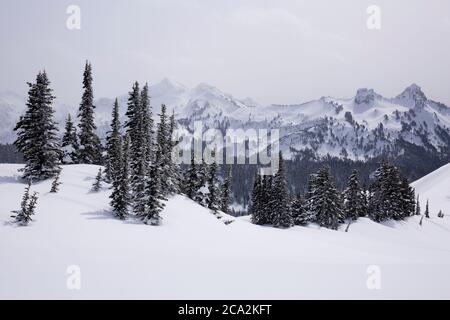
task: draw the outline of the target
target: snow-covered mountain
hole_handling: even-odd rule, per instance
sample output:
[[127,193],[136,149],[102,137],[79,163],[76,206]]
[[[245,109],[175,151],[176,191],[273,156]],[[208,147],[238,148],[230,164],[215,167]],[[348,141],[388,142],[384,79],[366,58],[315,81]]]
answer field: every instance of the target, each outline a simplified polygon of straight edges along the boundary
[[[393,155],[402,154],[405,143],[416,145],[428,152],[441,153],[450,149],[450,110],[446,105],[428,99],[419,86],[413,84],[397,96],[392,98],[386,98],[371,89],[359,89],[353,98],[340,99],[325,97],[301,104],[285,105],[262,105],[250,98],[238,99],[210,85],[203,83],[193,88],[165,79],[150,87],[151,103],[154,109],[154,114],[158,113],[162,103],[166,104],[170,112],[175,109],[176,116],[182,126],[192,127],[194,121],[202,121],[205,128],[233,129],[240,128],[246,129],[275,128],[280,130],[281,147],[287,157],[305,149],[313,150],[317,155],[329,155],[363,160],[385,153]],[[0,142],[11,142],[15,137],[11,130],[16,120],[25,108],[25,98],[9,92],[0,96],[0,117],[2,125],[0,129]],[[96,120],[100,135],[104,136],[109,127],[110,115],[113,102],[113,98],[101,98],[96,101]],[[77,108],[57,105],[57,120],[63,124],[63,120],[70,108],[74,114]],[[119,101],[123,114],[126,108],[127,94],[119,96]]]
[[[10,211],[18,208],[25,185],[18,178],[20,165],[0,164],[0,276],[0,299],[7,299],[193,299],[450,299],[450,278],[448,274],[450,242],[450,164],[412,184],[421,197],[422,209],[430,198],[430,217],[419,224],[421,216],[413,216],[402,222],[388,221],[381,225],[366,218],[359,218],[346,233],[344,224],[337,232],[314,225],[281,229],[251,224],[249,216],[236,218],[226,217],[234,222],[226,224],[224,219],[218,220],[209,210],[182,196],[174,196],[167,201],[161,226],[156,227],[143,224],[131,218],[123,222],[114,218],[108,203],[110,190],[106,186],[98,193],[89,192],[99,167],[91,165],[64,165],[61,175],[62,184],[58,193],[49,193],[52,181],[44,181],[33,185],[31,190],[39,192],[36,214],[28,227],[17,227],[11,223]],[[71,290],[66,284],[78,273],[80,290]],[[380,291],[368,285],[375,275],[379,275]],[[444,219],[435,216],[440,209],[445,212]]]

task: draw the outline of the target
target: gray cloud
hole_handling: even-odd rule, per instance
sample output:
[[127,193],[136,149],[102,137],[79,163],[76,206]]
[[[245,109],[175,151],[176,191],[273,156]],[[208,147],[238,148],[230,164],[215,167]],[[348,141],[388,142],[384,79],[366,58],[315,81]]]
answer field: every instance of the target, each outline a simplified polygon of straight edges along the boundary
[[[449,22],[450,2],[443,0],[428,1],[424,0],[372,1],[351,0],[335,1],[305,1],[283,0],[279,1],[157,0],[99,0],[59,1],[3,0],[0,4],[0,38],[2,45],[0,52],[0,90],[14,90],[22,94],[26,93],[26,81],[32,80],[39,69],[45,68],[52,79],[56,94],[61,101],[78,104],[81,88],[81,76],[84,60],[91,59],[94,69],[95,95],[112,97],[127,92],[133,80],[155,82],[167,76],[189,86],[202,82],[210,83],[238,97],[250,96],[263,103],[292,103],[313,99],[323,95],[342,97],[352,96],[358,87],[371,87],[387,96],[395,95],[412,82],[418,83],[430,97],[450,104],[450,63]],[[382,12],[382,28],[378,32],[366,29],[366,8],[372,4],[380,5]],[[66,28],[66,7],[71,4],[80,5],[82,15],[82,27],[80,31],[71,31]]]

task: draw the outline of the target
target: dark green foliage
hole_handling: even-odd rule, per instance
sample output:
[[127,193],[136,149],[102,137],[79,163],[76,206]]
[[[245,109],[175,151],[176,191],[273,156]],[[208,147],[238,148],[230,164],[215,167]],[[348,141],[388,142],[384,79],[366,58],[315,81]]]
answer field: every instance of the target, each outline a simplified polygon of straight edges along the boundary
[[86,62],[83,78],[83,90],[82,99],[80,104],[78,113],[79,123],[78,125],[79,129],[79,145],[78,160],[80,163],[91,164],[101,164],[102,160],[101,151],[102,153],[102,146],[100,140],[95,132],[96,128],[94,121],[94,111],[95,107],[93,103],[94,97],[93,98],[92,77],[92,68],[90,63]]
[[192,150],[191,155],[191,163],[185,174],[184,183],[184,192],[186,196],[193,200],[194,200],[197,191],[198,181],[198,174],[197,170],[198,170],[195,159],[194,153]]
[[342,199],[331,178],[329,167],[324,167],[319,171],[315,177],[310,197],[310,209],[314,214],[316,222],[323,227],[336,230],[343,216],[342,205]]
[[107,181],[113,181],[120,178],[122,166],[122,161],[121,157],[122,151],[122,140],[120,132],[121,129],[119,117],[119,106],[116,98],[114,105],[112,113],[112,119],[110,131],[107,133],[106,142],[106,167],[105,172]]
[[274,177],[273,182],[273,186],[269,198],[270,199],[268,205],[271,211],[272,217],[271,221],[274,227],[281,228],[285,228],[289,227],[293,225],[293,221],[290,210],[290,202],[289,195],[286,182],[284,162],[282,157],[282,153],[280,151],[279,156],[279,167],[277,172]]
[[26,188],[21,202],[21,206],[20,210],[11,211],[15,214],[10,217],[15,218],[15,222],[22,226],[26,226],[32,219],[31,217],[35,214],[35,210],[38,198],[37,196],[37,192],[35,192],[30,196],[31,181]]
[[426,218],[430,218],[429,211],[429,202],[427,199],[426,206],[424,214]]
[[50,193],[57,193],[59,190],[59,186],[61,185],[60,178],[60,172],[58,172],[53,181],[51,187]]
[[251,195],[251,202],[249,212],[251,215],[251,219],[252,223],[259,225],[263,225],[268,223],[268,219],[265,215],[265,211],[263,207],[263,198],[265,195],[263,192],[262,181],[261,177],[258,173],[255,175],[253,187]]
[[77,157],[79,150],[78,138],[77,135],[76,128],[69,113],[68,115],[65,126],[65,131],[62,140],[62,145],[61,143],[63,153],[63,157],[62,162],[65,164],[71,164],[78,163],[78,159]]
[[92,186],[91,190],[92,192],[96,192],[100,191],[101,187],[102,187],[103,173],[101,168],[100,167],[96,176],[94,184]]
[[[164,178],[161,172],[161,165],[155,164],[150,167],[150,171],[149,175],[150,179],[146,187],[146,192],[147,198],[146,209],[145,214],[141,216],[142,221],[146,224],[155,225],[159,225],[161,221],[160,213],[163,209],[165,205],[163,201],[167,200],[164,195],[161,188],[161,182]],[[159,158],[160,156],[158,153],[161,151],[158,149],[156,153],[156,157]]]
[[415,210],[415,215],[421,215],[421,211],[420,202],[419,195],[417,195],[416,205]]
[[291,205],[291,214],[295,225],[304,226],[314,221],[314,215],[310,212],[312,211],[307,210],[306,202],[305,201],[301,194],[297,194],[294,198]]
[[113,179],[112,184],[112,192],[110,196],[111,200],[111,206],[117,218],[122,219],[122,220],[127,218],[129,212],[129,208],[131,201],[129,181],[129,157],[128,157],[130,150],[130,139],[127,134],[124,140],[123,147],[120,153],[119,158],[121,163],[121,167],[120,174],[117,174],[115,179]]
[[369,217],[374,221],[379,222],[391,219],[400,220],[413,215],[415,212],[415,196],[414,191],[409,185],[407,179],[403,176],[398,168],[390,164],[386,161],[382,161],[375,174],[375,181],[370,187],[369,210]]
[[36,83],[28,83],[29,88],[28,95],[27,109],[24,115],[19,120],[14,129],[17,133],[17,138],[14,143],[18,151],[22,153],[25,163],[23,178],[26,179],[41,180],[53,177],[60,171],[60,160],[62,156],[57,136],[58,130],[53,119],[54,112],[52,105],[54,98],[47,75],[45,72],[39,72],[36,78]]
[[215,213],[219,210],[220,204],[220,196],[218,186],[217,187],[218,181],[218,167],[216,162],[214,159],[213,163],[208,166],[209,167],[207,179],[208,195],[207,193],[206,203],[207,207]]
[[365,205],[365,196],[361,188],[359,183],[358,174],[357,170],[354,170],[349,178],[347,187],[344,192],[344,214],[347,219],[355,220],[359,217],[365,216],[367,209]]
[[232,174],[232,170],[231,165],[227,165],[226,175],[223,182],[221,186],[220,210],[225,213],[229,213],[229,207],[231,195]]

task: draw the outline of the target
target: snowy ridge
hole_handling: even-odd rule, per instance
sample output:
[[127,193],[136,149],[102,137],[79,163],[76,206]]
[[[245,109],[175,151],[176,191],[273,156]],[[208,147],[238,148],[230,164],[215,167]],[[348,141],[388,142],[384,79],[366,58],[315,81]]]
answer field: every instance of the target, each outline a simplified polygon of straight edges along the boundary
[[[343,225],[337,232],[315,226],[278,229],[250,224],[248,216],[242,217],[227,225],[215,217],[211,212],[182,196],[176,196],[168,200],[161,227],[152,227],[132,220],[122,221],[115,219],[110,211],[107,187],[96,193],[89,192],[99,167],[91,165],[72,165],[63,167],[60,190],[57,194],[49,194],[51,181],[44,181],[31,188],[40,193],[34,221],[27,227],[17,227],[11,224],[10,211],[18,207],[25,185],[18,181],[17,165],[1,165],[0,170],[0,262],[0,298],[45,298],[92,299],[96,298],[177,299],[252,299],[348,298],[369,299],[408,298],[441,299],[450,297],[450,279],[447,274],[450,263],[450,217],[449,194],[450,165],[446,166],[414,183],[424,206],[426,197],[430,197],[431,217],[419,225],[419,217],[412,217],[402,222],[375,223],[364,218],[352,224],[347,234]],[[67,290],[67,266],[79,265],[81,273],[81,290]],[[368,277],[367,268],[374,265],[381,270],[381,290],[369,290],[366,284]],[[438,209],[443,209],[446,215],[443,219],[435,217]]]
[[[299,150],[309,149],[321,156],[329,154],[333,156],[363,160],[386,153],[396,156],[403,152],[401,140],[423,148],[425,152],[439,153],[448,152],[450,145],[450,109],[443,104],[428,99],[419,86],[414,83],[394,98],[386,98],[371,89],[358,89],[354,98],[342,99],[325,97],[302,104],[262,106],[251,98],[238,99],[210,85],[202,83],[192,89],[165,78],[160,83],[150,86],[151,103],[154,115],[158,114],[162,103],[166,104],[169,112],[174,111],[181,125],[191,129],[194,121],[202,121],[205,128],[233,129],[238,128],[248,129],[275,128],[280,130],[281,146],[286,158],[295,155]],[[11,130],[25,107],[25,98],[11,93],[0,94],[0,105],[2,125],[0,132],[0,143],[10,143],[15,139]],[[96,112],[95,116],[100,137],[104,137],[109,128],[113,99],[101,98],[96,101]],[[62,128],[68,112],[76,113],[76,107],[55,105],[57,120]],[[126,108],[127,94],[119,96],[122,117]]]

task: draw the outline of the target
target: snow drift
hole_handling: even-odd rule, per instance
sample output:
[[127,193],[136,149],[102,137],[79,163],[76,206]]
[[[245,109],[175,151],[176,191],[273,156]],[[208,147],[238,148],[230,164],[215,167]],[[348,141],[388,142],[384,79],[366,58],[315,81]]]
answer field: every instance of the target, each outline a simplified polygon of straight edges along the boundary
[[[162,225],[158,227],[148,226],[132,219],[125,221],[116,220],[110,211],[107,187],[97,193],[89,192],[99,167],[91,165],[78,165],[64,166],[61,176],[62,185],[58,194],[49,193],[51,180],[33,185],[32,190],[40,192],[34,221],[28,227],[18,227],[11,223],[10,211],[18,208],[25,185],[18,180],[17,165],[0,165],[0,298],[65,299],[121,298],[128,299],[271,299],[334,298],[384,299],[397,298],[450,299],[450,280],[448,273],[450,256],[450,164],[412,184],[420,195],[424,209],[426,200],[430,199],[431,218],[419,225],[420,217],[411,217],[407,221],[377,224],[367,219],[359,219],[346,234],[344,225],[339,231],[327,230],[314,225],[283,230],[253,225],[248,217],[233,219],[226,216],[219,220],[206,209],[182,196],[170,198],[162,215]],[[78,266],[80,272],[80,290],[70,290],[66,284],[71,275],[67,273],[70,266]],[[435,217],[440,208],[447,215],[442,219]],[[375,276],[380,288],[369,285]]]

